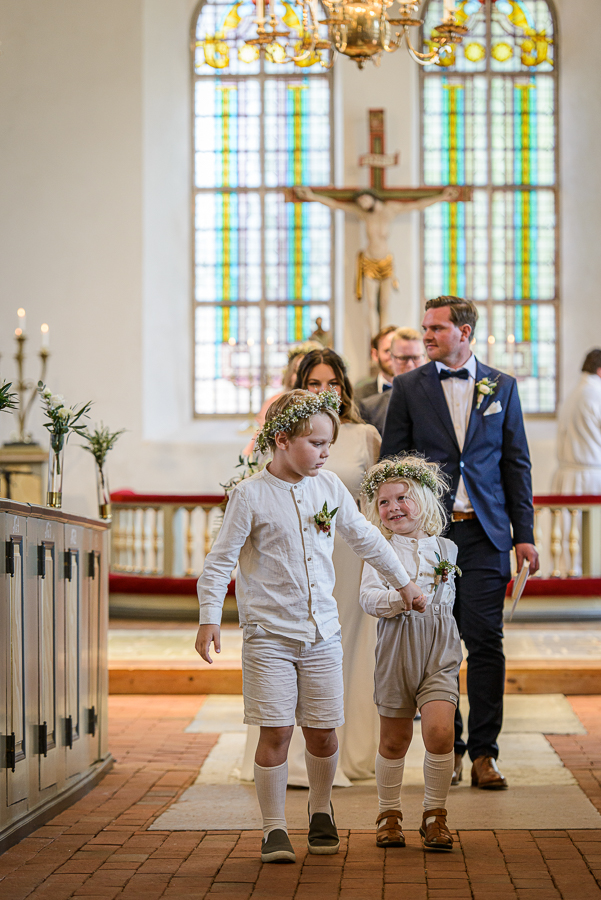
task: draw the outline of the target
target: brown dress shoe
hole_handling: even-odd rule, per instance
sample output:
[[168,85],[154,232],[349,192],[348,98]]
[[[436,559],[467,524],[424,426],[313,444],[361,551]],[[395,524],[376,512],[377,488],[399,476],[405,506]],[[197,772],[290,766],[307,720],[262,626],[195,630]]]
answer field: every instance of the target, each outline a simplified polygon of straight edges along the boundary
[[458,785],[462,780],[463,758],[462,754],[455,753],[454,758],[454,768],[452,777],[451,782],[451,786]]
[[400,810],[388,810],[380,813],[376,820],[377,831],[376,836],[376,843],[378,847],[405,847],[405,837],[402,830],[402,814]]
[[496,790],[506,789],[508,786],[507,781],[503,775],[499,771],[495,758],[488,756],[482,756],[475,759],[473,762],[471,774],[471,783],[473,787],[477,787],[481,789]]
[[[422,822],[419,832],[421,836],[424,848],[439,851],[451,851],[453,847],[453,839],[447,826],[446,819],[447,813],[446,809],[439,808],[437,809],[424,811]],[[426,825],[427,820],[434,817],[435,820]]]

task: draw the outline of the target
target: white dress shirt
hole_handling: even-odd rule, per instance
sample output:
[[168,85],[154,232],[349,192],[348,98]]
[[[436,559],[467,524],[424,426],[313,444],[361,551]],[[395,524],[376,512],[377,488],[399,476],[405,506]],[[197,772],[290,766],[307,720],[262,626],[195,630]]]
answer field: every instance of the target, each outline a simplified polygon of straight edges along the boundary
[[[469,373],[469,379],[449,378],[441,382],[442,387],[453,424],[459,447],[462,451],[472,410],[476,373],[476,357],[472,354],[465,364],[459,368],[467,369]],[[462,476],[460,476],[453,508],[454,511],[469,512],[473,510]],[[446,369],[454,371],[447,366],[440,362],[436,362],[437,372]]]
[[[393,534],[389,542],[411,579],[421,590],[430,605],[435,592],[434,579],[434,569],[439,561],[436,556],[439,551],[437,538],[432,536],[417,540],[400,535]],[[404,611],[404,604],[397,591],[392,590],[390,585],[371,565],[365,565],[361,584],[360,603],[366,613],[377,618],[393,617]],[[437,601],[442,605],[452,607],[455,599],[454,575],[451,574],[443,589],[441,596]],[[449,562],[455,563],[457,556],[457,547],[452,541],[446,541],[452,547],[453,553],[449,552]]]
[[[200,624],[219,624],[224,599],[235,563],[239,560],[236,588],[240,625],[257,624],[272,633],[303,641],[315,642],[318,631],[325,641],[340,629],[336,602],[332,594],[335,582],[335,575],[332,557],[336,530],[355,552],[382,572],[394,588],[404,587],[410,580],[397,556],[381,532],[360,513],[353,497],[334,473],[322,469],[316,477],[306,477],[295,485],[279,479],[264,469],[259,473],[243,481],[231,492],[221,529],[198,581]],[[313,516],[323,508],[325,500],[329,511],[338,507],[329,536],[318,529]]]
[[381,371],[379,371],[377,377],[376,381],[377,385],[377,390],[378,394],[383,393],[385,384],[390,390],[392,386],[392,382],[386,379]]

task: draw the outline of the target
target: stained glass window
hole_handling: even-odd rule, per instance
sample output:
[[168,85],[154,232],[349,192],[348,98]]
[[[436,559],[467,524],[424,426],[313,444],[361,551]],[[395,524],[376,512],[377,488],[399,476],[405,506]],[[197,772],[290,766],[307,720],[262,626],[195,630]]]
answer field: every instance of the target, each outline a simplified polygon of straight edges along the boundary
[[[194,116],[194,205],[195,239],[194,255],[195,375],[194,408],[196,415],[245,415],[258,411],[266,398],[278,390],[290,345],[307,338],[315,329],[317,316],[326,330],[332,329],[332,280],[333,230],[330,211],[320,204],[286,202],[284,188],[294,185],[322,185],[331,183],[331,95],[329,71],[315,58],[296,63],[259,59],[244,41],[256,33],[254,3],[210,0],[200,7],[193,24]],[[291,5],[276,1],[275,13],[292,32],[301,26]]]
[[[421,71],[422,123],[422,177],[425,184],[457,184],[473,187],[472,202],[432,205],[423,215],[423,287],[426,298],[450,293],[476,301],[480,313],[475,350],[482,360],[517,377],[524,412],[549,415],[556,409],[558,294],[557,259],[557,171],[556,138],[557,71],[556,18],[548,0],[460,0],[455,7],[456,21],[469,27],[469,33],[444,61]],[[423,34],[426,50],[443,15],[443,0],[430,0],[426,7]]]

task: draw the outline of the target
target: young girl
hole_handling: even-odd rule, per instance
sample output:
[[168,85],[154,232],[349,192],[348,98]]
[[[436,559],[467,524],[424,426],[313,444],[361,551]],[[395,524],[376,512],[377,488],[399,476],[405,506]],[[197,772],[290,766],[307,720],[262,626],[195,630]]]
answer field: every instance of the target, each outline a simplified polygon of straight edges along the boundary
[[380,743],[376,763],[379,808],[376,842],[379,847],[404,846],[400,797],[405,757],[412,738],[414,717],[417,709],[421,712],[422,733],[426,749],[424,764],[425,791],[423,820],[420,829],[424,848],[452,851],[453,840],[446,823],[446,803],[454,765],[454,716],[458,698],[458,673],[462,658],[461,644],[453,613],[454,593],[454,574],[461,574],[456,565],[457,547],[452,541],[439,537],[447,520],[441,500],[447,485],[438,465],[417,456],[401,456],[378,463],[369,470],[361,486],[368,499],[367,515],[381,530],[425,598],[422,604],[407,612],[387,581],[369,565],[364,566],[360,601],[364,611],[378,619],[374,698],[380,717]]

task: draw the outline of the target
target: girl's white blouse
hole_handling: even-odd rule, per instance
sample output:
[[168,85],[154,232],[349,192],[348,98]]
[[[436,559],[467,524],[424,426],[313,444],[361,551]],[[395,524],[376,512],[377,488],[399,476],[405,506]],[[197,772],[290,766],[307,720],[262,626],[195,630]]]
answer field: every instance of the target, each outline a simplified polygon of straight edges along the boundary
[[[399,535],[392,535],[390,545],[397,555],[411,580],[420,588],[430,604],[435,593],[434,570],[439,561],[435,554],[441,555],[436,537],[432,536],[417,540]],[[374,617],[393,617],[404,611],[404,604],[398,592],[370,565],[366,563],[363,570],[360,595],[360,603],[365,612]],[[453,607],[455,596],[454,575],[451,573],[439,600],[442,605]],[[457,558],[457,545],[447,540],[447,546],[451,546],[452,552],[447,555],[448,562],[455,563]]]

